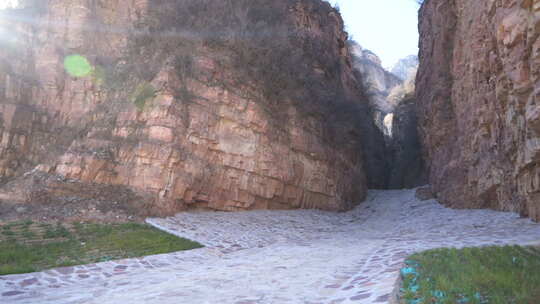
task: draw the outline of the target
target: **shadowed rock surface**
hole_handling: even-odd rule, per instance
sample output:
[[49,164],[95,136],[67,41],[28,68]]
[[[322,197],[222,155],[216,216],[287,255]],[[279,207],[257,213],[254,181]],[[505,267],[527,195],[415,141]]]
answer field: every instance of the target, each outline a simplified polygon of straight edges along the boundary
[[421,186],[427,184],[427,176],[422,155],[422,149],[418,136],[416,110],[416,101],[414,96],[409,95],[401,101],[394,111],[392,127],[392,136],[390,144],[390,152],[392,156],[391,162],[392,162],[390,177],[388,189],[401,189],[405,188],[409,189]]
[[[348,210],[364,199],[367,187],[366,174],[374,180],[384,172],[382,155],[377,152],[383,139],[374,126],[365,97],[353,71],[342,20],[338,12],[322,1],[292,0],[221,1],[215,0],[162,1],[129,0],[28,1],[28,8],[2,12],[3,36],[0,52],[0,116],[1,120],[0,175],[5,183],[1,193],[3,200],[52,203],[70,198],[94,199],[97,191],[106,200],[129,201],[148,213],[163,214],[190,208],[206,208],[223,210],[309,208]],[[100,192],[108,184],[108,192]]]
[[440,201],[449,206],[461,208],[490,208],[508,211],[517,211],[536,220],[540,219],[540,0],[511,0],[505,1],[429,0],[424,3],[420,13],[420,65],[417,81],[418,116],[421,137],[429,170],[430,182]]
[[419,187],[428,183],[426,169],[424,163],[418,131],[417,112],[417,108],[415,94],[415,86],[416,68],[411,67],[406,80],[399,86],[394,88],[391,92],[388,98],[390,102],[396,105],[390,119],[390,125],[391,131],[387,142],[390,158],[391,169],[388,186],[389,189],[398,189]]
[[[380,58],[374,53],[369,50],[363,48],[353,40],[348,41],[349,47],[352,53],[354,71],[359,79],[369,102],[371,120],[375,123],[376,128],[370,131],[372,140],[370,147],[365,146],[364,152],[366,156],[370,156],[366,166],[368,173],[368,186],[372,189],[387,189],[391,171],[391,157],[388,144],[391,131],[391,119],[389,120],[390,115],[399,101],[396,99],[390,99],[389,96],[394,89],[400,86],[402,82],[399,78],[387,71],[382,67]],[[365,127],[365,129],[370,130],[371,123]]]
[[402,71],[404,76],[403,81],[398,77],[384,69],[378,56],[372,52],[363,48],[353,41],[349,41],[353,55],[354,68],[358,74],[369,100],[373,119],[379,130],[384,134],[385,142],[378,148],[378,152],[383,158],[378,167],[384,166],[385,170],[382,175],[378,176],[379,187],[373,187],[373,183],[371,183],[372,188],[385,189],[398,189],[418,187],[427,184],[427,179],[417,130],[416,103],[414,95],[415,87],[414,83],[418,64],[417,56],[408,56],[400,61],[395,70]]

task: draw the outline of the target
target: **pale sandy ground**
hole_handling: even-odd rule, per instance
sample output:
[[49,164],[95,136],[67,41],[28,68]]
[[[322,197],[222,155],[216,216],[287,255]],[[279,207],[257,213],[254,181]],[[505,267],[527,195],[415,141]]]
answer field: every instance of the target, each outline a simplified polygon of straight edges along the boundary
[[388,303],[402,263],[410,253],[431,248],[513,244],[540,244],[540,226],[515,214],[483,210],[453,210],[445,208],[434,201],[419,202],[414,196],[414,190],[393,191],[370,191],[368,200],[355,210],[345,213],[335,213],[312,210],[282,211],[261,211],[234,213],[182,213],[168,219],[147,219],[150,224],[168,231],[203,243],[206,247],[198,250],[68,268],[38,273],[0,277],[0,303],[158,303],[162,304],[199,303]]

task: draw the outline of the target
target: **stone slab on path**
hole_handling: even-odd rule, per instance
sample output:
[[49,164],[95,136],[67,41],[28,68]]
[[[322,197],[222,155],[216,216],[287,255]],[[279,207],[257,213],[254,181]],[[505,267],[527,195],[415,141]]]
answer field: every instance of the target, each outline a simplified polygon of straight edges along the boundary
[[423,202],[416,199],[414,190],[391,191],[370,191],[368,200],[353,211],[342,213],[326,212],[315,210],[275,211],[259,211],[232,213],[214,212],[181,213],[171,218],[146,220],[150,224],[180,236],[195,240],[205,245],[202,249],[96,264],[64,268],[29,274],[0,276],[0,303],[133,303],[228,303],[237,304],[260,303],[389,303],[404,258],[414,252],[434,248],[513,244],[526,245],[540,243],[540,225],[514,214],[485,210],[454,210],[445,208],[433,200]]

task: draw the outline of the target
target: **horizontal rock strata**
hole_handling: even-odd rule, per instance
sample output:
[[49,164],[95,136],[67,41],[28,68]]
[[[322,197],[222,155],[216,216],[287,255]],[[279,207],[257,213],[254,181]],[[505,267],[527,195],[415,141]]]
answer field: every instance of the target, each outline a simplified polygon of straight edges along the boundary
[[[189,208],[206,208],[218,210],[317,208],[331,210],[348,210],[364,199],[367,185],[362,152],[370,141],[376,140],[364,95],[353,71],[342,20],[338,12],[322,1],[292,0],[280,1],[260,0],[250,1],[190,0],[184,1],[146,0],[70,1],[37,1],[25,8],[2,12],[0,57],[0,176],[5,183],[1,198],[25,201],[52,201],[72,196],[92,196],[105,185],[117,187],[125,198],[128,190],[145,202],[140,206],[153,214],[166,214]],[[108,191],[107,199],[115,200],[115,191]]]

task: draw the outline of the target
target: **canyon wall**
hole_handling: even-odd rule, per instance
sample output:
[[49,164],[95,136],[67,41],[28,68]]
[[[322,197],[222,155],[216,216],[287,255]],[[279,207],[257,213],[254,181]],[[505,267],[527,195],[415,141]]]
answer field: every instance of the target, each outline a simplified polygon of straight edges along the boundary
[[[415,95],[415,82],[417,66],[414,66],[414,61],[409,61],[412,65],[402,64],[400,69],[407,77],[403,84],[393,89],[388,98],[392,104],[396,104],[393,112],[391,116],[391,137],[388,143],[389,159],[391,166],[388,188],[393,189],[414,188],[428,184],[426,169],[424,163],[421,144],[418,132],[417,105]],[[416,57],[410,55],[405,61]]]
[[[371,118],[369,122],[365,122],[364,130],[370,130],[368,134],[373,134],[371,143],[364,146],[364,154],[369,157],[366,167],[368,174],[368,186],[372,189],[386,189],[390,178],[391,168],[391,163],[388,145],[389,147],[391,132],[391,113],[399,101],[394,99],[392,101],[388,98],[393,89],[401,85],[402,81],[396,76],[387,71],[382,67],[380,58],[374,53],[369,50],[362,48],[356,41],[348,40],[349,48],[352,54],[354,71],[358,78],[367,97],[369,104],[369,111]],[[376,128],[372,129],[372,122],[375,123]]]
[[412,74],[416,74],[417,69],[419,64],[419,60],[417,55],[410,55],[406,57],[401,59],[392,67],[391,72],[391,73],[395,75],[404,81],[411,77]]
[[388,97],[392,90],[402,84],[404,82],[400,78],[384,69],[380,58],[370,50],[364,49],[358,44],[352,41],[349,43],[353,56],[353,65],[356,71],[360,73],[364,90],[368,96],[372,109],[376,112],[382,113],[382,116],[392,112],[396,104],[390,104]]
[[0,19],[0,173],[3,184],[0,199],[37,203],[98,196],[111,201],[123,200],[138,201],[148,214],[167,214],[191,208],[222,210],[317,208],[329,210],[348,210],[363,200],[367,189],[367,176],[377,177],[383,171],[377,150],[383,140],[374,127],[367,102],[354,72],[341,17],[327,2],[306,0],[248,0],[232,1],[210,0],[113,0],[103,1],[81,0],[28,1],[25,8],[5,11]]
[[358,43],[350,40],[349,44],[353,55],[353,67],[358,74],[370,104],[372,118],[378,128],[383,134],[385,139],[383,143],[374,143],[378,145],[377,152],[382,158],[376,167],[385,169],[377,175],[375,180],[371,177],[368,182],[371,188],[382,189],[394,189],[413,188],[425,185],[427,181],[417,129],[415,90],[415,79],[418,66],[418,58],[415,54],[401,59],[391,70],[401,75],[399,77],[383,68],[380,58],[374,53],[361,47]]
[[540,0],[429,0],[424,3],[420,13],[420,66],[416,83],[417,89],[419,128],[432,186],[440,201],[452,207],[465,208],[489,208],[508,211],[515,211],[540,221]]

